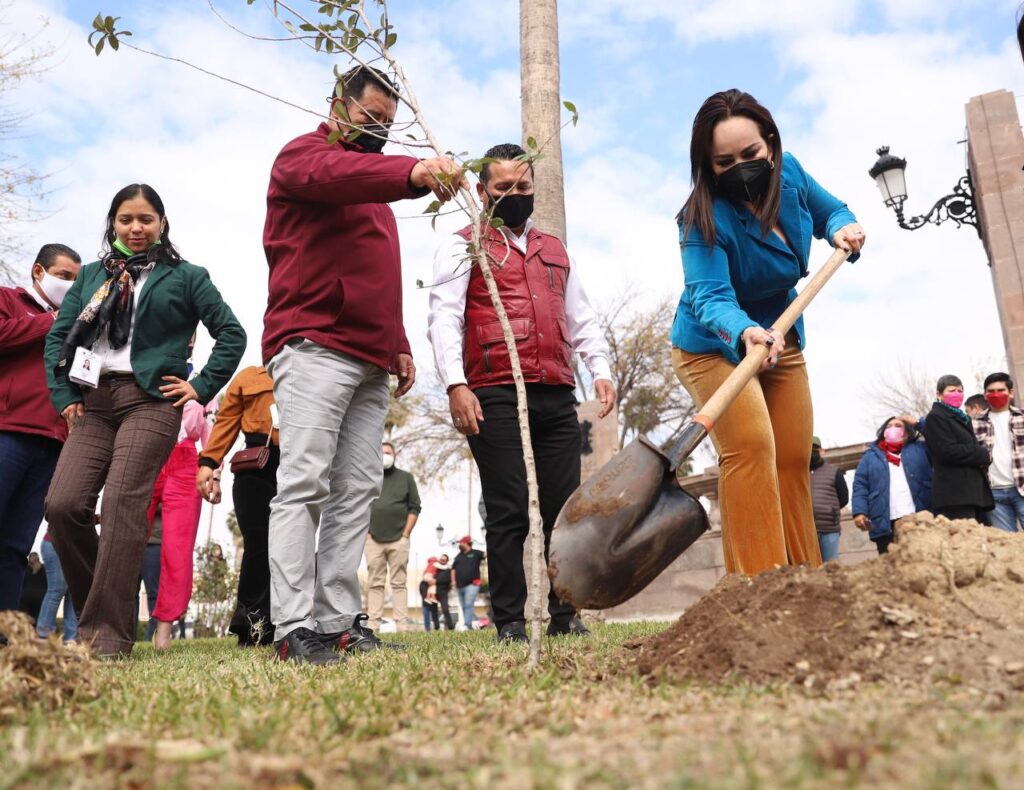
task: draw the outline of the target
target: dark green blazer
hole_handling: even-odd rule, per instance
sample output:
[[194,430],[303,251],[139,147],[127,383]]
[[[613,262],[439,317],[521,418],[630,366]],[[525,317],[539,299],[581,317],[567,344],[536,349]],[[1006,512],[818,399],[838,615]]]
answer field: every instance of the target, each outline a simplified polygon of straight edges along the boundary
[[[234,375],[246,347],[245,331],[214,285],[205,269],[183,261],[174,265],[161,260],[148,277],[138,300],[131,344],[131,364],[138,385],[155,398],[165,400],[158,387],[167,384],[161,378],[166,375],[187,379],[187,346],[200,320],[216,341],[211,356],[199,375],[190,382],[205,406]],[[84,306],[108,276],[100,261],[85,265],[61,304],[59,315],[47,336],[45,346],[45,368],[52,401],[59,414],[71,403],[83,401],[82,390],[65,376],[56,377],[55,370],[64,340]]]

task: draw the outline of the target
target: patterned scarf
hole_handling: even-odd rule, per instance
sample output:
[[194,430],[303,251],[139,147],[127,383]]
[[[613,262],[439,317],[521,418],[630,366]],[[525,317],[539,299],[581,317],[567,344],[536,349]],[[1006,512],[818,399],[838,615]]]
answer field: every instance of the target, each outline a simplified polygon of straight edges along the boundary
[[105,328],[111,349],[120,349],[128,342],[132,325],[135,286],[141,272],[160,257],[161,250],[159,241],[143,253],[136,253],[116,239],[113,244],[114,249],[101,260],[108,277],[94,293],[72,326],[63,344],[55,371],[58,376],[65,375],[78,347],[82,346],[91,347]]

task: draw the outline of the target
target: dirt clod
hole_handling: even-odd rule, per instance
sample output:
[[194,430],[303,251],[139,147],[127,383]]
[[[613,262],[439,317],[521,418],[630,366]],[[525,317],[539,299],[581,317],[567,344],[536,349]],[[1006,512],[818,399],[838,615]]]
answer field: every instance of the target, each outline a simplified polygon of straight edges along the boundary
[[642,674],[670,680],[777,682],[837,690],[851,686],[850,680],[913,682],[938,679],[997,692],[1020,688],[1023,672],[1016,667],[1024,635],[1024,538],[968,521],[953,521],[921,513],[902,527],[888,554],[851,567],[831,563],[823,569],[784,567],[752,577],[727,576],[667,630],[633,649],[633,661]]

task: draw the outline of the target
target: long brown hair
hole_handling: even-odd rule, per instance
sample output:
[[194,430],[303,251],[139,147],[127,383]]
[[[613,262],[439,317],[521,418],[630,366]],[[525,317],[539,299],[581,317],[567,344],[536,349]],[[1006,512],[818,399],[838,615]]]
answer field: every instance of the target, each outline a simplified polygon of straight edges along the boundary
[[763,239],[767,237],[777,223],[780,204],[780,179],[782,160],[781,139],[778,128],[770,112],[751,95],[736,88],[716,93],[705,100],[694,119],[690,150],[692,192],[675,218],[687,234],[695,226],[709,245],[714,245],[716,237],[713,208],[716,180],[711,164],[711,150],[714,127],[719,123],[734,116],[746,117],[755,122],[772,153],[773,169],[769,188],[761,200],[754,204],[753,213],[760,221]]

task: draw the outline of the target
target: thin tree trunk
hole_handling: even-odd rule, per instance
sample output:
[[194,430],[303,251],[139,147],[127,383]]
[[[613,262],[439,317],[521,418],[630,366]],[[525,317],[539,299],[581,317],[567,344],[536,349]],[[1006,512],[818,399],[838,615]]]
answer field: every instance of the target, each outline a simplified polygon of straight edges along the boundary
[[[535,163],[535,205],[533,219],[539,229],[557,237],[565,244],[566,240],[564,189],[560,138],[561,116],[559,47],[556,0],[520,0],[521,94],[521,114],[524,147],[529,148],[527,141],[532,137],[543,149],[543,157]],[[545,567],[543,527],[539,512],[539,496],[535,487],[531,487],[529,494],[531,506],[529,552],[531,567],[528,592],[532,605],[530,616],[531,629],[529,667],[538,667],[545,596],[543,592]],[[532,486],[537,485],[535,471],[528,465],[528,480]],[[574,372],[582,387],[582,381],[574,364]],[[532,511],[536,501],[537,513]]]
[[[529,421],[525,383],[514,335],[505,309],[483,244],[484,232],[481,210],[469,189],[464,187],[460,191],[470,218],[474,259],[479,267],[501,327],[512,370],[517,398],[518,420],[528,487],[528,505],[531,545],[535,552],[539,541],[539,563],[535,562],[533,580],[535,589],[541,584],[539,574],[546,568],[543,555],[543,530],[539,504],[539,494]],[[425,123],[420,106],[405,77],[404,71],[386,48],[382,54],[406,89],[405,99],[430,146],[436,151],[443,150],[430,127]],[[528,667],[532,671],[539,666],[540,648],[539,621],[535,612]]]

